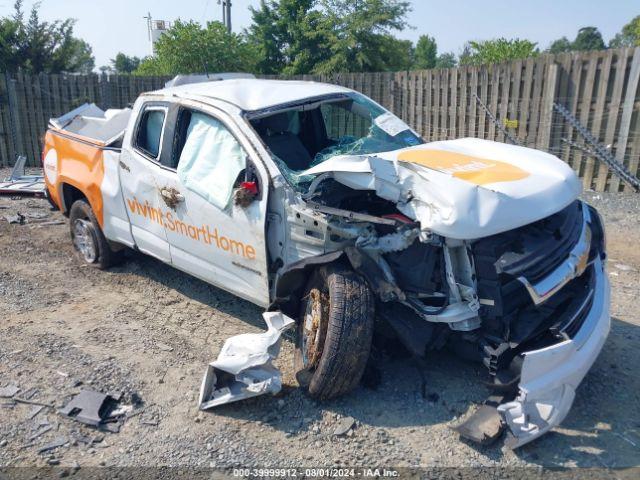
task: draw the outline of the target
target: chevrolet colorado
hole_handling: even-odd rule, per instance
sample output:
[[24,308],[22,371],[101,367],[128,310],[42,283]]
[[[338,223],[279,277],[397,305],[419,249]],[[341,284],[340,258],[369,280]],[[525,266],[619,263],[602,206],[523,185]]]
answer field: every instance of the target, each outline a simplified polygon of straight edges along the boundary
[[473,138],[426,143],[404,122],[367,97],[344,87],[310,82],[225,77],[219,81],[177,83],[160,91],[141,94],[131,109],[103,111],[89,104],[51,121],[45,140],[43,163],[49,199],[69,217],[72,242],[85,262],[104,269],[121,261],[125,247],[136,249],[263,307],[284,312],[297,320],[295,363],[299,381],[312,397],[327,399],[355,389],[366,367],[374,334],[398,338],[416,357],[444,347],[486,366],[487,377],[502,397],[491,409],[508,428],[512,447],[527,443],[561,422],[569,411],[577,387],[601,350],[609,329],[609,297],[603,224],[596,210],[579,200],[580,184],[572,170],[556,157],[540,151]]

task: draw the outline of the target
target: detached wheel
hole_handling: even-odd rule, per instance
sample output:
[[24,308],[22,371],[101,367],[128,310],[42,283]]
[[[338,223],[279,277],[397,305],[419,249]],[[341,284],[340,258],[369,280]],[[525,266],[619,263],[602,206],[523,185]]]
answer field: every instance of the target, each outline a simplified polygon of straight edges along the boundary
[[77,200],[72,205],[69,213],[71,238],[75,249],[86,263],[101,269],[105,269],[120,263],[124,257],[124,250],[114,251],[109,244],[100,227],[93,211],[86,200]]
[[374,325],[374,302],[373,295],[365,281],[351,269],[337,265],[328,265],[318,269],[309,280],[302,303],[296,338],[295,367],[298,372],[298,381],[311,397],[326,400],[350,392],[358,386],[365,369],[370,351]]

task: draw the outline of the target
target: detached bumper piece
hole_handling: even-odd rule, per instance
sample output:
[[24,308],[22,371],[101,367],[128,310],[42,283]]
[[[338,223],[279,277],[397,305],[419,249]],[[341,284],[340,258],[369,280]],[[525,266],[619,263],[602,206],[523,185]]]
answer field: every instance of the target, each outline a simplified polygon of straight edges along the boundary
[[574,400],[576,389],[594,362],[602,348],[610,329],[610,287],[602,260],[598,256],[590,268],[594,268],[595,288],[592,304],[580,327],[573,336],[559,343],[536,350],[525,352],[517,398],[513,401],[499,405],[498,409],[509,429],[506,445],[511,448],[517,448],[537,438],[562,422],[568,413]]
[[199,404],[201,410],[269,393],[275,394],[281,390],[281,372],[271,363],[279,354],[282,333],[294,325],[295,321],[280,312],[266,312],[262,314],[268,328],[266,332],[255,334],[243,334],[232,337],[226,340],[217,359],[208,366],[201,386]]

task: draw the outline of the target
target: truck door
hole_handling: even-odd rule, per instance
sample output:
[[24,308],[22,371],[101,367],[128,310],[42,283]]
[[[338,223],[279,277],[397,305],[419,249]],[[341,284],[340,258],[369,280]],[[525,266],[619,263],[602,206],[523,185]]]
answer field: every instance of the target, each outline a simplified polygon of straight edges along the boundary
[[[158,174],[157,181],[164,208],[164,225],[171,252],[172,264],[178,268],[257,304],[267,306],[269,302],[265,232],[268,185],[267,173],[262,168],[258,169],[257,157],[244,135],[225,113],[214,110],[207,112],[180,106],[175,114],[174,138],[172,142],[172,155],[163,157],[169,162]],[[244,202],[240,205],[234,201],[235,191],[244,186]]]
[[163,143],[169,115],[168,103],[150,102],[142,106],[133,129],[130,144],[125,138],[125,144],[121,154],[119,165],[120,180],[126,208],[130,220],[132,236],[139,250],[168,263],[171,261],[169,245],[162,215],[163,204],[161,199],[158,178],[163,167],[160,161],[167,148]]

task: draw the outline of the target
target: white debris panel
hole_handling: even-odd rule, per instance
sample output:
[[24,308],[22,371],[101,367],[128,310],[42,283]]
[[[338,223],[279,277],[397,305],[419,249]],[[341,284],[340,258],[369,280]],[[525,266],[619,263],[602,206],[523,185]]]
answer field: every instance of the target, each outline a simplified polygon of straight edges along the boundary
[[344,155],[334,157],[304,172],[304,176],[330,172],[337,181],[351,188],[362,190],[374,190],[379,197],[396,203],[402,213],[420,222],[421,228],[449,238],[467,240],[486,237],[522,226],[554,214],[575,200],[581,191],[581,185],[574,172],[567,164],[550,154],[532,149],[478,139],[466,138],[457,140],[433,142],[400,150],[369,155]]
[[202,410],[268,393],[276,394],[281,388],[281,372],[271,363],[279,354],[282,333],[294,325],[294,320],[280,312],[264,312],[263,317],[267,325],[267,331],[262,333],[237,335],[226,340],[217,359],[208,366],[201,386],[199,404]]

